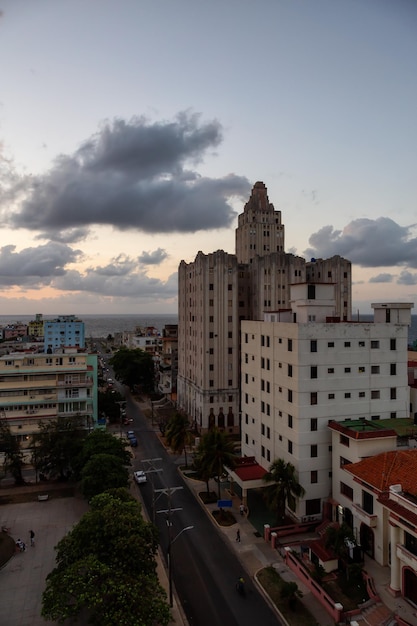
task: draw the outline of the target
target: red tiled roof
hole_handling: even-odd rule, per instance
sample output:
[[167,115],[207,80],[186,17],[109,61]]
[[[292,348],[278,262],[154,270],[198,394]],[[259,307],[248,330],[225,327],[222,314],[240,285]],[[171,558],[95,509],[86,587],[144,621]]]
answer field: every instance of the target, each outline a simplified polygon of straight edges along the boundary
[[409,510],[397,502],[389,499],[389,494],[383,494],[379,499],[378,497],[378,502],[381,502],[385,508],[389,509],[396,519],[401,518],[405,520],[416,527],[417,527],[417,514]]
[[307,545],[316,556],[323,562],[337,559],[337,557],[333,551],[333,550],[326,548],[324,541],[320,539],[321,540],[309,540],[302,543]]
[[243,481],[246,481],[260,479],[268,472],[263,468],[256,462],[254,457],[240,457],[236,462],[234,470],[235,474]]
[[417,496],[417,449],[411,449],[400,451],[388,451],[352,464],[344,465],[344,470],[349,472],[361,480],[374,487],[381,492],[388,491],[391,485],[400,484],[403,491]]

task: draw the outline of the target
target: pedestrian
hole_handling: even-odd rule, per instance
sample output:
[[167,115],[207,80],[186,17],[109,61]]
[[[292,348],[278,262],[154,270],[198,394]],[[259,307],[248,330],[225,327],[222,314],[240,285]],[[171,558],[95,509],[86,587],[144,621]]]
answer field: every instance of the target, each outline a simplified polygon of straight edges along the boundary
[[30,539],[30,544],[33,548],[35,544],[35,534],[33,530],[31,530],[29,531]]
[[24,552],[26,549],[26,545],[19,537],[16,542],[16,545],[20,551],[20,552]]
[[236,541],[239,542],[241,541],[240,533],[240,529],[237,529],[236,536]]
[[245,508],[243,503],[241,503],[240,506],[240,515],[243,516],[245,511]]

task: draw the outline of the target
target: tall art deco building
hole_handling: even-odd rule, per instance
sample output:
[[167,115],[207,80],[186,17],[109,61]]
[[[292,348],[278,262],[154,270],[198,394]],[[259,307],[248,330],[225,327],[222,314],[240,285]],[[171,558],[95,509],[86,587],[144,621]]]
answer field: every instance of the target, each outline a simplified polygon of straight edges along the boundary
[[178,407],[186,412],[202,433],[213,424],[229,432],[238,432],[240,416],[240,325],[242,320],[263,320],[265,313],[284,311],[290,308],[290,285],[295,283],[318,282],[335,284],[336,295],[334,316],[346,321],[351,315],[351,263],[338,256],[328,259],[315,259],[307,263],[304,258],[285,252],[285,232],[280,213],[269,201],[266,187],[263,182],[256,182],[250,197],[238,219],[236,234],[236,255],[220,250],[204,255],[200,250],[192,264],[181,261],[179,269],[178,386]]

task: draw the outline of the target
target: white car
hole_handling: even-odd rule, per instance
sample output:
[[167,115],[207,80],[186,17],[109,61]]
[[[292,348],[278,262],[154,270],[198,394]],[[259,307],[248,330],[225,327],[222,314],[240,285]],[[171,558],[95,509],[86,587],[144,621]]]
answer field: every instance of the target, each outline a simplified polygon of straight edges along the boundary
[[142,484],[147,482],[147,477],[144,471],[143,470],[139,470],[134,472],[134,478],[137,484]]

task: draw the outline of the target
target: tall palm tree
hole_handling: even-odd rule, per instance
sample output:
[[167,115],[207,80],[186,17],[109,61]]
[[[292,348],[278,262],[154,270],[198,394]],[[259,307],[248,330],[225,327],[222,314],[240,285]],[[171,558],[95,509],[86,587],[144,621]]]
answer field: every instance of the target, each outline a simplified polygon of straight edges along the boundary
[[264,477],[264,482],[271,483],[264,489],[264,497],[269,507],[277,512],[277,522],[281,523],[285,516],[286,505],[294,511],[297,498],[301,497],[305,494],[305,490],[298,481],[295,472],[295,468],[292,464],[281,459],[276,459],[270,466],[268,471]]
[[215,428],[214,428],[202,436],[197,453],[197,466],[205,477],[217,477],[218,483],[218,497],[220,500],[220,478],[224,471],[225,466],[232,468],[235,466],[236,456],[234,452],[234,446],[233,441],[229,439],[225,433]]
[[180,454],[184,451],[185,463],[186,469],[188,466],[186,445],[191,442],[192,434],[190,430],[190,426],[187,416],[177,412],[168,423],[165,432],[165,437],[168,445],[171,447],[173,451]]

